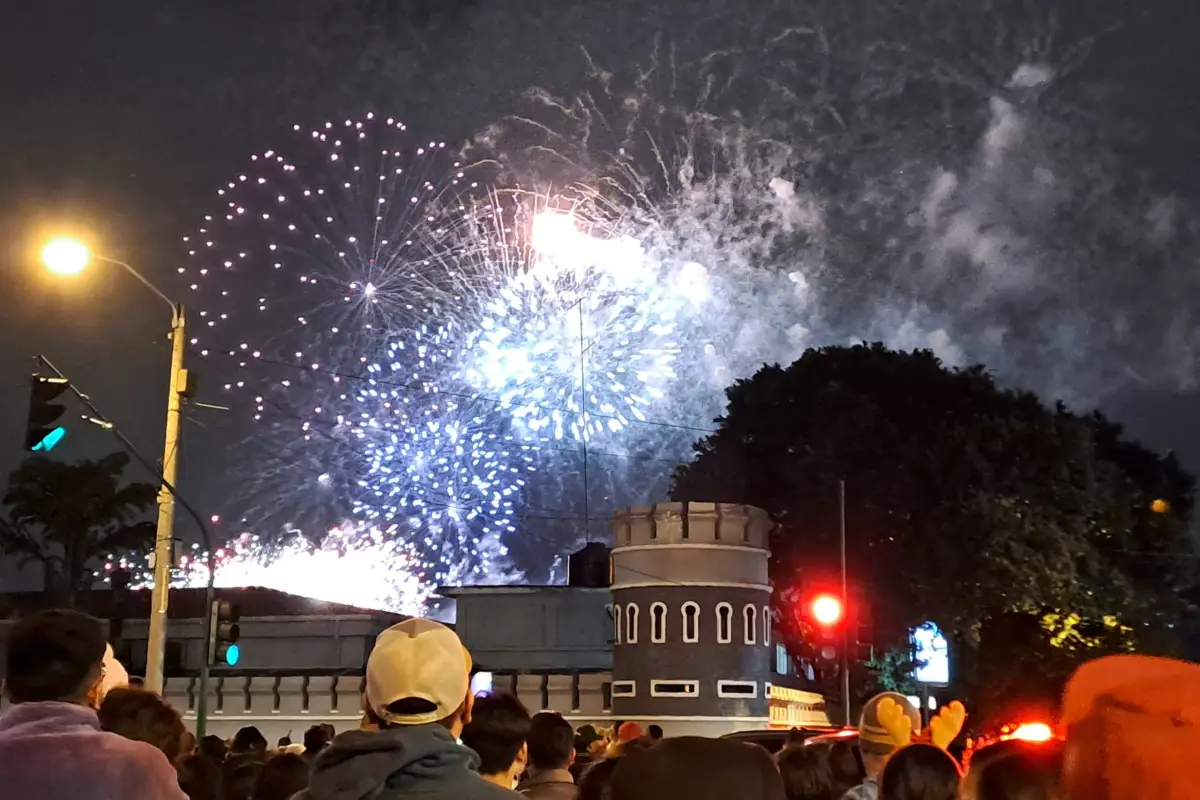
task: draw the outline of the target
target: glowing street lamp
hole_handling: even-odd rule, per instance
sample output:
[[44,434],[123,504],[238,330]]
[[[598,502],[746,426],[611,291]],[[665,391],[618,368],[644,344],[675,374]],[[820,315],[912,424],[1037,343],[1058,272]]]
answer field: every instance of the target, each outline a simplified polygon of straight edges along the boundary
[[66,237],[53,239],[44,246],[41,255],[42,261],[48,270],[56,274],[67,276],[77,275],[85,269],[91,258],[88,248],[78,240]]

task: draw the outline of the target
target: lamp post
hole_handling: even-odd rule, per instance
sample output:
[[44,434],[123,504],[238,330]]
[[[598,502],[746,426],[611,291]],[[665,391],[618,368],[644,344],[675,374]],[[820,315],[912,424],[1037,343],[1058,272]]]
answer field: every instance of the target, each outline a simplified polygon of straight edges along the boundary
[[42,259],[48,270],[61,275],[78,275],[92,259],[121,267],[172,308],[171,337],[172,345],[162,473],[163,482],[157,498],[158,512],[153,565],[153,583],[147,653],[146,688],[156,693],[162,693],[167,622],[167,615],[175,513],[175,499],[173,488],[176,482],[180,426],[183,399],[189,392],[187,372],[184,367],[185,319],[183,306],[173,301],[130,265],[120,260],[91,254],[85,245],[73,239],[55,239],[47,244],[42,252]]

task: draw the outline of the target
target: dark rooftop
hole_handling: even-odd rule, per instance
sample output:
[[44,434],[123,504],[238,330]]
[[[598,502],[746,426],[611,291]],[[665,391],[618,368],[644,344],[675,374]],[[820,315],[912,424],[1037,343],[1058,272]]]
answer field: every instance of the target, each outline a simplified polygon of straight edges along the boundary
[[[216,597],[239,604],[242,617],[293,616],[340,616],[361,615],[402,620],[405,616],[383,611],[315,600],[265,588],[249,587],[233,589],[216,589]],[[119,616],[126,619],[147,619],[150,612],[150,593],[149,589],[125,591],[119,609],[114,607],[118,593],[105,589],[81,592],[77,599],[76,608],[106,620]],[[47,595],[41,592],[0,593],[0,619],[8,619],[53,607]],[[198,619],[205,615],[205,590],[201,588],[171,589],[168,616],[173,619]]]

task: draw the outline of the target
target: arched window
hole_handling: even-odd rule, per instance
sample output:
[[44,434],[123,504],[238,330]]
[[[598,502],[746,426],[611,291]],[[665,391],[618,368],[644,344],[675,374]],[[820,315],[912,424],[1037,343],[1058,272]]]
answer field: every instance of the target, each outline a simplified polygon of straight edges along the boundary
[[614,644],[618,645],[622,643],[622,606],[616,603],[613,607],[614,637]]
[[698,604],[692,601],[688,601],[683,604],[682,609],[682,638],[685,643],[695,643],[699,641],[698,631],[699,613],[700,609]]
[[666,639],[667,612],[667,608],[665,604],[661,602],[656,602],[651,605],[650,611],[651,615],[651,639],[652,643],[665,643]]
[[747,604],[743,610],[744,636],[744,643],[748,645],[753,645],[757,643],[757,630],[758,608],[751,604]]
[[627,606],[626,613],[626,631],[625,640],[626,644],[636,644],[638,640],[639,609],[637,605],[632,603]]
[[771,620],[771,615],[769,606],[763,606],[763,642],[764,646],[770,646]]
[[730,604],[726,602],[722,602],[716,606],[717,640],[720,643],[730,643],[732,638],[732,608]]

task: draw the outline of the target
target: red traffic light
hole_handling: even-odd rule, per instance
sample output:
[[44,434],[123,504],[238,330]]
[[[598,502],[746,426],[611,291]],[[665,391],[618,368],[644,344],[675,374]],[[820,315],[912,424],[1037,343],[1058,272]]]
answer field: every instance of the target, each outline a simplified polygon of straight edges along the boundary
[[843,611],[842,602],[835,596],[828,594],[822,594],[814,598],[811,603],[810,608],[813,619],[822,626],[831,626],[836,624],[842,619]]

